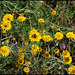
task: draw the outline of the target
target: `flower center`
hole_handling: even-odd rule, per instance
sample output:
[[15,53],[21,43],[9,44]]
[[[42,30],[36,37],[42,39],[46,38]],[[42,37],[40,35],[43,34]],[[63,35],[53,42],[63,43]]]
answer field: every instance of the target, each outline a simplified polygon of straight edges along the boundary
[[18,61],[21,63],[22,63],[22,60]]
[[68,63],[69,62],[69,58],[68,57],[65,59]]
[[36,38],[37,37],[35,33],[33,36],[32,34],[32,38]]
[[7,20],[10,20],[8,17]]
[[3,25],[6,27],[7,27],[7,25]]
[[75,74],[75,70],[71,70],[73,71],[71,72]]
[[46,57],[49,57],[49,54],[47,52]]

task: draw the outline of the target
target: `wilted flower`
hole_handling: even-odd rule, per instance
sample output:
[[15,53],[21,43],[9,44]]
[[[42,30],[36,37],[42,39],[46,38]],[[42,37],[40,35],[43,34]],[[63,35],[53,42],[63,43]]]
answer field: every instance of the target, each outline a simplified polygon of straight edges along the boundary
[[66,47],[64,43],[60,43],[59,46],[60,46],[60,50],[65,50]]

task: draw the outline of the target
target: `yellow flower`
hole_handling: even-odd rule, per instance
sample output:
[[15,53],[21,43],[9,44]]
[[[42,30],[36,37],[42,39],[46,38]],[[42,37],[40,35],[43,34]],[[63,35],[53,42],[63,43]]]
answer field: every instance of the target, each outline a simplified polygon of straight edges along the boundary
[[52,11],[52,15],[56,15],[56,11]]
[[61,69],[61,66],[58,68]]
[[3,21],[13,21],[13,15],[9,14],[5,14],[3,17]]
[[59,49],[57,48],[54,50],[55,54],[59,53]]
[[38,52],[41,52],[42,50],[41,46],[38,50]]
[[50,27],[54,28],[56,26],[53,25]]
[[13,40],[16,40],[16,38],[13,38]]
[[27,67],[24,67],[23,71],[27,73],[31,70]]
[[68,69],[68,70],[70,74],[74,74],[75,75],[75,66],[70,66]]
[[47,42],[52,40],[51,36],[49,35],[45,35],[41,38],[43,38],[43,40]]
[[6,40],[6,43],[9,43],[10,41],[11,40]]
[[34,55],[38,54],[37,53],[37,50],[35,49],[30,52]]
[[74,33],[72,32],[68,32],[66,35],[67,38],[73,38],[74,37]]
[[19,49],[19,52],[23,52],[23,49]]
[[44,19],[41,18],[37,20],[39,21],[37,22],[44,23]]
[[39,34],[41,35],[45,35],[44,31],[41,31],[40,29]]
[[28,42],[23,43],[26,45],[24,46],[28,46]]
[[21,22],[25,21],[26,17],[22,16],[20,16],[16,19],[19,20]]
[[9,47],[7,46],[2,46],[0,50],[0,54],[3,56],[5,56],[5,57],[9,55],[10,51],[9,52]]
[[41,4],[41,6],[45,4],[44,3],[43,1],[39,1]]
[[24,63],[24,59],[23,58],[19,58],[18,60],[18,64],[22,65]]
[[35,66],[38,68],[38,65]]
[[75,40],[75,33],[73,39]]
[[31,65],[31,62],[30,61],[26,61],[25,64],[27,65]]
[[27,36],[24,36],[24,40],[27,40]]
[[63,50],[62,55],[64,57],[69,57],[70,55],[70,53],[66,50],[67,51]]
[[51,55],[50,56],[49,52],[47,52],[44,54],[45,58],[49,58]]
[[39,50],[39,46],[35,44],[34,43],[31,47],[32,50],[36,49],[34,50]]
[[2,33],[6,33],[6,30],[2,30]]
[[[34,41],[39,42],[41,38],[41,35],[35,30],[31,31],[33,30],[30,31],[29,39],[34,42]],[[34,33],[34,31],[35,31],[35,32]],[[31,32],[32,32],[32,33],[31,34]]]
[[22,66],[19,64],[14,64],[17,66],[14,66],[20,68]]
[[43,73],[44,75],[48,74],[48,71],[47,71]]
[[2,30],[7,30],[7,31],[11,29],[11,24],[9,22],[5,21],[6,22],[2,22],[1,26]]
[[39,33],[41,36],[43,33],[43,31],[40,30]]
[[23,13],[20,13],[20,16],[24,16]]
[[40,14],[40,12],[37,13]]
[[31,31],[30,29],[30,34],[38,33],[37,32],[37,30],[36,29],[32,29]]
[[54,35],[57,40],[61,40],[63,38],[63,34],[60,32],[58,32]]
[[71,56],[67,57],[63,57],[63,62],[66,64],[71,64],[72,60]]
[[43,67],[44,70],[47,70],[45,69],[47,68]]
[[24,53],[19,53],[21,52],[18,53],[19,59],[22,58],[24,58],[25,54],[24,56]]
[[63,72],[61,70],[57,72],[60,74]]
[[59,26],[57,30],[60,30],[60,28]]
[[24,51],[27,49],[24,47],[23,50]]

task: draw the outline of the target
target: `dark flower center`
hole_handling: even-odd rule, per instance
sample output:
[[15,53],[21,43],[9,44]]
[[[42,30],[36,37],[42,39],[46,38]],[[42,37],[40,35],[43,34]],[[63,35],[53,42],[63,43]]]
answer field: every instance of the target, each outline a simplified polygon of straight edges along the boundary
[[47,53],[46,56],[47,57],[50,55]]
[[36,38],[37,37],[35,33],[33,36],[32,34],[32,38]]
[[3,25],[6,27],[7,27],[7,25]]
[[8,17],[7,20],[10,20]]
[[21,63],[22,63],[22,60],[18,61]]
[[65,59],[68,63],[69,62],[69,58],[68,57]]
[[72,70],[72,73],[75,73],[75,70]]

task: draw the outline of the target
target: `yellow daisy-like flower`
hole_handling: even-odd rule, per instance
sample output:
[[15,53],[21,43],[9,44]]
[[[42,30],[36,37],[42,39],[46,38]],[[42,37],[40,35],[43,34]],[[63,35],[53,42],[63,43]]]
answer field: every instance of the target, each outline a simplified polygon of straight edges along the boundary
[[66,50],[67,51],[63,50],[62,55],[64,57],[69,57],[70,55],[70,53]]
[[20,16],[24,16],[24,14],[22,13],[20,13]]
[[56,15],[56,11],[52,11],[52,15]]
[[74,37],[74,33],[72,32],[68,32],[66,35],[67,38],[73,38]]
[[40,14],[40,12],[37,13]]
[[57,30],[60,30],[60,28],[59,26]]
[[13,21],[13,15],[9,14],[5,14],[3,17],[3,21]]
[[7,31],[11,29],[12,26],[11,25],[9,22],[6,21],[2,23],[1,26],[2,30],[6,30],[4,31],[8,30]]
[[44,70],[47,70],[45,69],[47,68],[43,67]]
[[24,40],[27,40],[27,36],[24,36]]
[[49,52],[47,52],[44,54],[45,58],[49,58],[51,55],[50,56]]
[[71,64],[72,60],[71,56],[67,57],[63,57],[63,62],[66,64]]
[[7,45],[10,41],[11,40],[6,40]]
[[34,55],[38,54],[37,53],[37,50],[35,49],[30,52]]
[[57,40],[61,40],[63,38],[63,34],[60,32],[58,32],[54,35]]
[[[31,31],[33,30],[30,31],[29,39],[34,42],[37,41],[35,42],[39,42],[41,38],[41,35],[35,30]],[[33,32],[34,31],[36,32]],[[31,34],[31,32],[32,32],[32,33]]]
[[61,70],[57,72],[60,74],[63,72]]
[[25,42],[24,45],[27,46],[28,46],[28,42]]
[[53,25],[50,27],[54,28],[56,26]]
[[39,23],[44,23],[44,19],[41,18],[39,19],[38,20]]
[[22,16],[20,16],[16,19],[19,20],[21,22],[25,21],[26,17]]
[[45,35],[41,38],[43,38],[43,40],[47,42],[52,40],[51,36],[49,35]]
[[26,61],[25,64],[27,65],[31,65],[31,62],[30,61]]
[[27,73],[31,71],[30,70],[28,67],[24,67],[23,71]]
[[9,55],[10,51],[9,52],[9,47],[7,46],[2,46],[0,50],[0,54],[3,56],[5,56],[5,57]]
[[75,66],[70,66],[68,69],[68,70],[70,74],[74,74],[75,75]]
[[19,49],[19,52],[23,52],[23,49]]
[[19,59],[22,58],[24,58],[25,54],[24,56],[24,53],[19,53],[21,52],[18,53]]
[[75,33],[73,39],[75,40]]
[[39,46],[35,44],[34,43],[31,47],[32,50],[36,49],[37,51],[39,48]]
[[44,31],[41,31],[40,29],[39,34],[41,35],[45,35]]
[[47,71],[42,74],[44,75],[48,74],[48,71]]
[[24,51],[27,49],[24,47],[23,50]]
[[55,54],[59,53],[59,49],[57,48],[54,50]]
[[41,46],[38,50],[38,52],[41,52],[42,50]]
[[15,64],[15,68],[16,67],[20,68],[22,66],[19,64]]
[[44,3],[43,1],[39,1],[41,4],[42,2],[41,6],[45,4]]
[[37,30],[36,29],[32,29],[31,31],[30,29],[30,34],[38,33],[37,32]]
[[24,59],[23,58],[19,58],[18,60],[18,64],[22,65],[24,63]]

